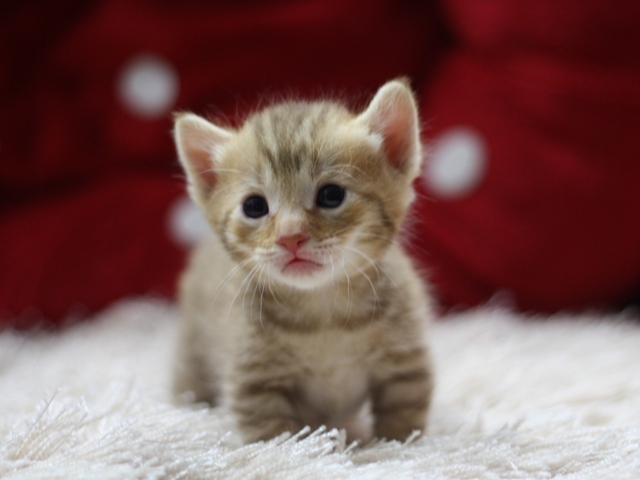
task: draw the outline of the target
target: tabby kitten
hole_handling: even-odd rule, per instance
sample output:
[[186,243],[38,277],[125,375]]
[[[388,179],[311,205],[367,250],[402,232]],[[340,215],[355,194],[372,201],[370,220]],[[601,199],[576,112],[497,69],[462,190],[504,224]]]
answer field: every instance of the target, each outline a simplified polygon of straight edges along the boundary
[[305,426],[345,427],[353,437],[365,436],[353,420],[367,406],[375,436],[400,440],[424,428],[432,389],[430,365],[423,337],[424,324],[430,315],[422,282],[396,240],[408,207],[414,197],[412,183],[420,171],[421,153],[417,113],[413,95],[404,81],[394,80],[382,86],[364,112],[355,115],[337,102],[284,102],[252,115],[240,129],[223,128],[188,112],[175,117],[175,139],[191,196],[205,213],[216,234],[196,250],[181,282],[180,300],[183,318],[175,381],[176,394],[190,392],[194,399],[215,405],[222,401],[230,407],[246,442],[268,439],[285,432],[296,432]]

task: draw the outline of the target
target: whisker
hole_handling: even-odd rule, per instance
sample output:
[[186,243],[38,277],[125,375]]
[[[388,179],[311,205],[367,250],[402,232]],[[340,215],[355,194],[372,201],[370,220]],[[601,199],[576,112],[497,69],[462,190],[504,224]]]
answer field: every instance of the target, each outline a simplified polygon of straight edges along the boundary
[[372,259],[360,250],[354,247],[344,245],[346,246],[341,247],[352,251],[359,255],[371,264],[375,268],[378,279],[380,278],[380,271],[388,278],[391,283],[396,289],[400,288],[393,277],[389,275],[387,271],[382,265],[378,264]]
[[[326,323],[328,324],[333,318],[336,307],[337,301],[338,303],[338,298],[340,293],[340,289],[338,285],[336,285],[336,293],[334,299],[334,300],[331,311]],[[335,264],[333,260],[333,257],[329,257],[331,264],[331,283],[334,284],[335,280],[334,276]]]
[[[376,310],[381,311],[381,305],[378,293],[373,281],[365,271],[360,268],[353,262],[347,260],[350,265],[355,269],[366,279],[370,286],[372,290],[373,298],[373,306],[372,315],[370,320],[372,323],[375,316]],[[344,253],[344,248],[341,247],[341,249]],[[372,264],[376,269],[377,271],[375,264]]]
[[257,281],[255,282],[255,286],[253,294],[251,301],[251,306],[253,306],[258,288],[258,286],[261,282],[261,278],[264,270],[264,266],[260,266],[259,269],[259,273]]
[[[242,302],[243,314],[246,319],[246,315],[245,304],[246,296],[248,292],[252,282],[255,277],[260,269],[260,266],[256,266],[252,271],[250,276],[244,288],[244,292]],[[254,298],[255,296],[255,288],[257,288],[257,285],[255,285],[254,292]],[[253,306],[253,298],[252,301],[251,306]],[[253,322],[253,317],[251,319]]]
[[357,182],[357,180],[352,174],[348,172],[343,168],[330,168],[324,170],[323,173],[329,173],[345,177],[349,179],[354,182]]
[[331,278],[331,282],[332,284],[335,280],[334,277],[335,265],[332,256],[329,256],[329,259],[331,263],[331,272],[330,274]]
[[346,245],[339,247],[346,249],[355,253],[359,255],[367,261],[373,267],[376,272],[376,275],[379,279],[380,275],[380,271],[378,265],[368,256],[358,249],[357,248]]
[[[332,165],[324,170],[326,172],[331,172],[340,173],[350,178],[355,181],[358,180],[349,172],[355,171],[365,177],[369,177],[369,174],[360,168],[352,164],[347,165]],[[341,150],[324,161],[328,164],[339,156],[343,153]]]
[[264,332],[264,327],[262,314],[263,310],[263,302],[265,290],[265,286],[261,285],[262,289],[261,287],[260,305],[259,316],[260,324]]
[[[251,270],[245,277],[242,282],[238,287],[237,291],[230,304],[227,314],[227,322],[230,315],[232,308],[245,285],[247,285],[248,289],[248,284],[255,272],[258,268],[258,266],[254,266]],[[244,308],[244,300],[243,302],[243,310]]]
[[395,238],[391,238],[384,236],[375,234],[367,232],[353,232],[351,235],[355,237],[364,238],[378,238],[382,240],[385,240],[388,244],[398,246],[396,247],[402,248],[401,244],[394,239]]
[[235,275],[246,265],[252,260],[248,259],[241,262],[234,266],[220,282],[215,290],[212,298],[209,303],[209,306],[207,310],[207,315],[211,316],[211,314],[215,306],[215,302],[220,294],[224,289],[232,280]]
[[265,267],[264,265],[260,267],[260,271],[256,285],[256,290],[254,290],[254,294],[252,300],[252,307],[257,289],[258,288],[262,289],[261,290],[259,308],[259,320],[262,330],[265,331],[262,315],[263,304],[264,292],[264,285],[261,280],[262,276],[264,272]]
[[375,314],[376,308],[380,309],[381,307],[378,294],[374,284],[370,277],[366,273],[366,272],[361,269],[353,262],[348,263],[353,266],[368,282],[371,287],[373,295],[374,305],[372,316],[372,321]]
[[210,208],[211,208],[216,197],[220,194],[227,191],[228,190],[234,188],[236,188],[236,186],[232,184],[230,184],[223,188],[217,188],[215,192],[211,197],[208,202],[209,209]]
[[211,170],[211,171],[220,172],[225,172],[242,174],[246,172],[244,172],[238,169],[222,168],[216,168]]
[[341,267],[344,272],[345,276],[347,280],[347,316],[344,324],[342,328],[344,330],[347,326],[350,320],[352,311],[352,299],[351,280],[348,272],[345,266],[346,257],[343,250],[341,250],[343,254],[342,257],[342,262]]
[[272,278],[270,274],[270,270],[271,266],[269,263],[267,266],[267,270],[268,284],[269,290],[273,299],[276,303],[280,307],[284,308],[284,306],[279,300],[276,293],[273,289],[272,284]]

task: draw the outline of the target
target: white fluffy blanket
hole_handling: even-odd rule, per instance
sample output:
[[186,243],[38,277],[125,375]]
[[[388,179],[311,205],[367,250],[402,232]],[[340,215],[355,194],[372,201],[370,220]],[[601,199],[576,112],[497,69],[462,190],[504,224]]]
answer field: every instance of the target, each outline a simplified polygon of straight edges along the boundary
[[174,307],[162,301],[145,299],[122,302],[87,322],[60,333],[31,335],[0,333],[0,475],[3,479],[148,478],[212,479],[398,479],[407,478],[496,479],[640,478],[640,322],[630,315],[614,317],[590,316],[525,319],[503,310],[486,308],[450,317],[431,326],[431,341],[436,364],[437,384],[428,435],[402,443],[382,442],[359,446],[347,445],[340,431],[319,431],[303,439],[282,439],[242,447],[228,412],[223,409],[188,408],[172,406],[168,389],[177,315]]

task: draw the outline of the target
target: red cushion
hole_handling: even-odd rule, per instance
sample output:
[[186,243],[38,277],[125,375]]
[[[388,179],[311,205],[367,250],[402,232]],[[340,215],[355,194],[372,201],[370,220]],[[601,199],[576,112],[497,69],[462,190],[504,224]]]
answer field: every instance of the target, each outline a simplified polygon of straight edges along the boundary
[[424,252],[421,256],[442,301],[448,306],[479,304],[502,290],[519,309],[545,311],[615,306],[631,301],[640,289],[640,73],[640,38],[636,32],[640,21],[640,3],[624,2],[550,0],[539,2],[500,0],[479,3],[468,0],[452,0],[447,3],[449,18],[461,42],[438,70],[435,82],[425,93],[422,112],[429,121],[426,138],[435,145],[444,134],[461,127],[476,133],[485,146],[484,175],[472,189],[445,197],[427,181],[420,184],[422,194],[430,199],[420,202],[419,239]]
[[5,322],[22,328],[40,325],[46,327],[69,322],[80,316],[104,307],[116,299],[128,295],[150,293],[169,296],[174,293],[175,273],[184,266],[184,252],[169,233],[168,212],[183,189],[181,182],[166,176],[132,175],[126,178],[108,178],[45,201],[35,201],[3,215],[0,230],[2,286],[0,297]]
[[[315,95],[336,91],[358,102],[383,82],[401,74],[421,79],[430,68],[437,43],[431,5],[413,1],[375,0],[232,1],[110,0],[78,2],[69,0],[29,2],[3,6],[0,20],[0,240],[0,317],[7,319],[20,314],[22,327],[36,323],[34,311],[58,325],[77,308],[88,314],[123,296],[148,292],[171,293],[185,254],[165,228],[178,192],[183,188],[170,133],[172,110],[193,110],[201,114],[220,114],[234,121],[270,92]],[[159,82],[136,92],[135,77],[150,73],[161,76]],[[127,94],[133,91],[148,102],[139,104]]]
[[[518,309],[545,311],[618,306],[640,296],[640,165],[637,160],[640,149],[640,4],[631,0],[613,4],[604,0],[510,0],[421,2],[384,0],[216,1],[42,0],[3,7],[0,34],[0,320],[19,316],[22,327],[34,326],[41,315],[58,326],[73,312],[90,313],[125,295],[153,292],[171,294],[185,255],[166,226],[183,187],[171,139],[171,109],[224,116],[234,123],[271,93],[294,93],[313,96],[336,90],[357,105],[387,79],[409,74],[420,94],[425,138],[432,152],[418,185],[421,194],[416,209],[413,248],[443,306],[476,305],[503,291]],[[161,80],[139,90],[134,80],[150,72]],[[455,168],[461,154],[464,168]]]

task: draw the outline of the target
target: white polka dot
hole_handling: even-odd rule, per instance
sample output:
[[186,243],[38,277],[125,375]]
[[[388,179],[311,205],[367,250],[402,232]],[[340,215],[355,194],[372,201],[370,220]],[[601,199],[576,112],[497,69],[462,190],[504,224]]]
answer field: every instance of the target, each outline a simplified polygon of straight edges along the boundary
[[478,187],[485,175],[487,159],[487,154],[484,139],[474,130],[467,127],[457,127],[442,133],[428,150],[423,179],[427,188],[436,196],[447,199],[457,199],[467,196]]
[[192,201],[187,195],[178,198],[170,210],[168,219],[170,234],[176,243],[184,247],[189,248],[193,247],[206,237],[212,233],[212,231],[203,213]]
[[179,79],[176,71],[171,64],[159,56],[147,54],[142,54],[131,59],[124,67],[119,77],[117,86],[119,98],[125,107],[133,114],[145,119],[156,119],[169,113],[177,98],[179,87]]

